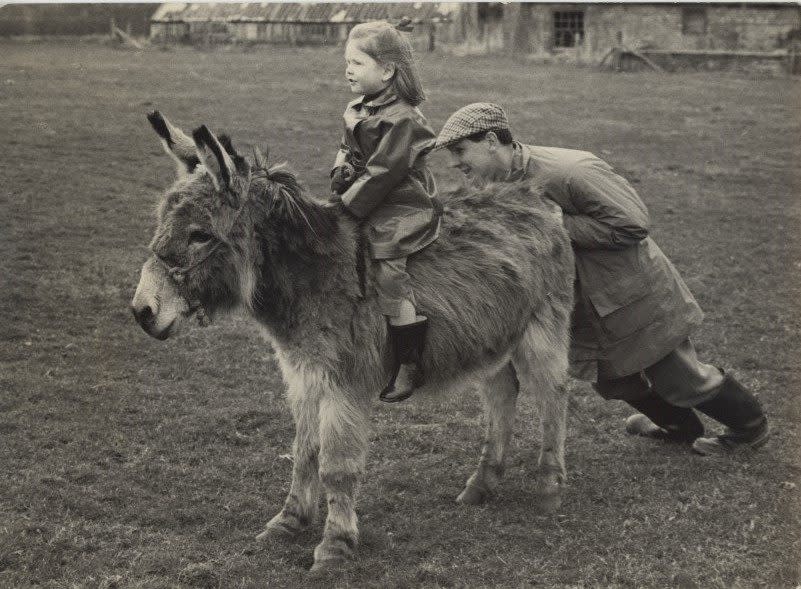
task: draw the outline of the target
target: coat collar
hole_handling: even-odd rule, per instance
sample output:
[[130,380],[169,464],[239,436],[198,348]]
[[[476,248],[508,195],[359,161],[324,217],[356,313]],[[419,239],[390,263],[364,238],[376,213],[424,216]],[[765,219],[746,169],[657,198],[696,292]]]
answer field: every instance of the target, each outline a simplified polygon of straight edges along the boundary
[[507,181],[516,181],[528,176],[528,168],[530,161],[530,153],[528,149],[518,141],[513,141],[513,153],[511,169],[507,177]]
[[369,100],[365,100],[368,96],[363,96],[356,100],[352,103],[353,107],[359,109],[363,106],[369,108],[375,108],[388,105],[398,100],[398,96],[395,92],[392,83],[389,86],[376,96]]

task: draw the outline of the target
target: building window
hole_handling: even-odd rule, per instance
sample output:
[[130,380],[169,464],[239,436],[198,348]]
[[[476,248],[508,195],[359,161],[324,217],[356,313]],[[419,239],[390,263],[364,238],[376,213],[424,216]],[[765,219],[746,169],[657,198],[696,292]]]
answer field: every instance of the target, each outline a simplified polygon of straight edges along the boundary
[[554,30],[554,47],[574,47],[582,43],[584,36],[584,11],[556,11],[553,16]]
[[682,8],[682,33],[686,35],[702,35],[707,33],[707,14],[706,7],[702,6],[686,6]]
[[494,2],[496,3],[480,2],[477,7],[477,14],[479,22],[496,21],[501,21],[503,17],[503,3]]
[[326,24],[322,23],[309,23],[305,28],[307,32],[310,36],[317,36],[322,37],[326,35],[327,31]]

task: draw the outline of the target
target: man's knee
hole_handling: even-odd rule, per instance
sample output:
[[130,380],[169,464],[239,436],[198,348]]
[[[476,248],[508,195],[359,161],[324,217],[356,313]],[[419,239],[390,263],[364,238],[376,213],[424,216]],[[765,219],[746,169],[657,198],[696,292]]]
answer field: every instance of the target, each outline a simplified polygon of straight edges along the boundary
[[723,382],[723,374],[719,368],[699,361],[694,347],[691,341],[687,339],[668,355],[651,366],[645,369],[645,373],[653,385],[654,392],[668,402],[679,407],[693,407],[711,398]]

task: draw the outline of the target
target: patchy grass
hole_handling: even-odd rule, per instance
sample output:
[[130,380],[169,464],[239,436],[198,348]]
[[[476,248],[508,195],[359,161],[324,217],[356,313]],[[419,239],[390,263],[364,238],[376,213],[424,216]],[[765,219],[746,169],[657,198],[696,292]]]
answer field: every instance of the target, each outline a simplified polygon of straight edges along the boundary
[[[143,116],[156,107],[185,129],[203,123],[231,134],[238,145],[270,144],[275,158],[291,161],[311,190],[323,195],[346,101],[339,50],[270,48],[207,53],[190,50],[123,52],[97,46],[1,43],[0,86],[4,155],[0,173],[0,529],[0,586],[94,587],[439,586],[794,587],[800,583],[801,535],[800,338],[801,244],[799,80],[708,74],[605,74],[498,58],[421,57],[430,98],[423,108],[436,128],[456,107],[480,99],[504,103],[520,138],[533,143],[588,149],[609,160],[635,183],[652,212],[655,238],[683,273],[708,315],[696,338],[702,357],[731,370],[758,394],[771,416],[775,436],[765,451],[741,459],[707,460],[676,447],[627,438],[621,429],[626,407],[602,401],[584,385],[575,384],[568,445],[569,484],[561,513],[545,517],[532,510],[530,480],[537,454],[534,409],[524,398],[507,476],[497,501],[475,510],[452,503],[476,461],[480,442],[480,415],[474,398],[376,408],[374,441],[360,501],[362,539],[358,561],[337,577],[311,580],[306,573],[319,528],[287,544],[256,544],[252,538],[281,505],[290,477],[289,449],[293,429],[272,355],[249,324],[237,318],[163,342],[150,339],[135,325],[127,309],[153,225],[153,204],[172,178],[172,167]],[[438,171],[444,185],[456,179],[450,171]]]

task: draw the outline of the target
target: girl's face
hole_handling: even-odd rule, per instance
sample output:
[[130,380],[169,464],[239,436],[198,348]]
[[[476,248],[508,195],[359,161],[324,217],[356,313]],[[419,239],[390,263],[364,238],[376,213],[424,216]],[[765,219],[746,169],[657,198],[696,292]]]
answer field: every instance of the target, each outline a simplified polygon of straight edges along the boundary
[[358,94],[372,94],[380,92],[388,86],[394,72],[394,66],[390,64],[382,64],[363,51],[353,42],[349,42],[345,49],[346,71],[345,75],[350,87],[351,92]]

